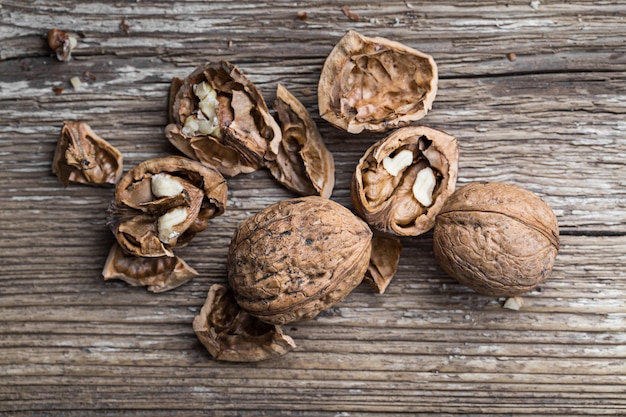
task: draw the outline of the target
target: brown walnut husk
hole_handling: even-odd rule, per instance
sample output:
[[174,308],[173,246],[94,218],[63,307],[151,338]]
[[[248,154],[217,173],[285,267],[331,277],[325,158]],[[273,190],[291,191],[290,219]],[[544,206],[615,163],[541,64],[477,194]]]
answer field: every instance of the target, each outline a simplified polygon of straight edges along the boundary
[[463,284],[480,293],[498,296],[514,296],[531,290],[549,278],[559,249],[559,230],[556,216],[548,204],[537,195],[519,186],[496,182],[474,182],[461,187],[449,198],[437,217],[433,236],[435,257],[443,270]]
[[407,125],[424,117],[431,108],[437,92],[438,78],[437,66],[432,57],[398,42],[379,37],[369,38],[361,35],[353,30],[346,33],[329,54],[324,64],[318,86],[318,106],[321,117],[337,127],[351,133],[359,133],[363,131],[385,132],[391,129]]
[[148,291],[156,293],[164,292],[175,288],[187,282],[198,275],[198,272],[187,264],[184,260],[177,256],[171,257],[166,256],[160,257],[139,257],[129,254],[123,250],[119,244],[115,243],[112,247],[107,258],[102,273],[105,281],[116,279],[122,280],[133,286],[146,286]]
[[243,311],[236,302],[231,289],[219,284],[213,284],[208,292],[206,300],[200,312],[193,320],[193,327],[195,334],[211,355],[218,360],[237,362],[254,362],[273,358],[284,354],[294,349],[296,346],[292,338],[284,334],[279,326],[265,323]]
[[322,137],[315,123],[302,103],[283,86],[278,83],[277,92],[277,97],[274,103],[274,107],[282,132],[282,139],[275,160],[268,162],[268,167],[273,176],[285,187],[303,196],[312,195],[319,195],[326,198],[330,197],[334,188],[335,176],[335,169],[333,156],[324,144]]
[[383,294],[397,271],[398,266],[402,251],[402,244],[397,236],[387,233],[375,231],[372,240],[372,247],[370,260],[368,268],[366,272],[364,281],[380,294]]
[[[280,128],[272,116],[259,90],[236,66],[226,61],[222,61],[199,66],[185,80],[173,79],[170,92],[170,122],[165,129],[165,135],[169,141],[188,157],[214,167],[224,175],[229,176],[252,172],[264,167],[267,161],[275,158],[281,138]],[[218,105],[216,110],[220,133],[210,134],[196,132],[185,128],[185,123],[189,117],[204,117],[199,107],[199,98],[194,91],[194,86],[206,81],[216,93]]]
[[96,134],[86,122],[65,121],[61,133],[53,158],[52,171],[66,188],[72,182],[90,185],[114,185],[122,175],[123,167],[123,157],[120,151]]
[[[173,248],[186,246],[197,233],[207,228],[210,218],[221,215],[225,210],[227,195],[226,180],[219,172],[196,161],[177,156],[171,156],[147,160],[135,166],[122,177],[116,188],[115,196],[109,208],[107,222],[120,245],[128,252],[137,256],[148,257],[174,256]],[[152,190],[153,178],[158,174],[167,175],[181,185],[182,191],[174,195],[157,197]],[[166,238],[159,235],[159,223],[165,215],[177,209],[184,209],[187,213],[185,218],[171,228],[171,235]]]
[[268,323],[281,324],[310,319],[344,298],[361,282],[368,267],[370,257],[372,232],[366,224],[349,210],[336,202],[315,195],[277,202],[243,221],[234,233],[228,253],[228,279],[239,305],[250,314]]
[[[458,171],[458,148],[456,138],[442,131],[424,126],[410,126],[396,130],[370,147],[359,161],[352,179],[351,190],[352,201],[356,211],[369,225],[378,230],[401,236],[417,236],[431,229],[435,221],[435,217],[448,197],[455,189]],[[429,167],[435,175],[436,184],[432,194],[432,202],[428,207],[418,201],[411,190],[419,172]],[[394,176],[382,165],[386,157],[394,158],[403,150],[411,151],[413,155],[412,164]]]

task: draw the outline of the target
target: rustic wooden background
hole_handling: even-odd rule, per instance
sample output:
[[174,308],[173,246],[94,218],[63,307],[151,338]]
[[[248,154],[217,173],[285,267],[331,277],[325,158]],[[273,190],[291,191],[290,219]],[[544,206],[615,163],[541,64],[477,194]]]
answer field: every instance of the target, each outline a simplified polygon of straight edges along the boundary
[[[187,415],[262,416],[492,415],[626,415],[626,3],[614,1],[393,1],[372,3],[359,1],[263,2],[210,1],[0,0],[0,414],[11,416],[164,416]],[[282,358],[255,364],[236,364],[213,361],[194,335],[191,325],[211,284],[225,281],[225,257],[232,232],[240,220],[271,203],[293,196],[263,171],[229,180],[228,210],[179,254],[201,273],[197,279],[166,294],[155,294],[117,282],[103,282],[101,270],[113,238],[105,224],[105,212],[114,190],[75,185],[64,189],[49,169],[63,120],[82,120],[125,154],[125,170],[146,159],[178,153],[163,137],[169,81],[173,76],[183,77],[202,62],[226,58],[240,67],[271,102],[278,81],[287,86],[311,111],[337,163],[337,181],[333,199],[349,206],[349,180],[359,157],[381,135],[348,136],[319,119],[316,100],[317,82],[323,61],[337,40],[351,27],[368,36],[386,36],[433,55],[439,66],[440,89],[432,111],[422,122],[458,136],[461,154],[459,185],[479,179],[515,183],[538,193],[554,208],[559,220],[563,244],[550,280],[524,297],[525,304],[520,312],[502,309],[504,299],[477,295],[443,274],[433,259],[431,234],[405,240],[398,274],[383,296],[362,285],[343,302],[312,321],[285,327],[299,347]],[[47,48],[45,34],[54,27],[78,32],[79,42],[70,62],[58,62]],[[341,11],[344,4],[360,18],[356,22]],[[68,81],[75,76],[83,82],[76,91]]]

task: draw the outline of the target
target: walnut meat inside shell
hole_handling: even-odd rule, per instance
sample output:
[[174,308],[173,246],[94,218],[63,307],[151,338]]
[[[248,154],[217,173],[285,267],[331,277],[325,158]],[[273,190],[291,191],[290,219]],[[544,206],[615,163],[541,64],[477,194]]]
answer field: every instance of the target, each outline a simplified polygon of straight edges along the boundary
[[424,117],[431,108],[437,92],[438,76],[437,66],[432,57],[400,43],[380,37],[368,38],[350,29],[331,51],[324,64],[318,86],[318,106],[321,117],[337,127],[352,133],[358,133],[364,130],[382,132],[409,124]]
[[268,323],[281,324],[313,318],[320,312],[346,297],[362,280],[369,265],[372,233],[367,224],[342,205],[322,197],[310,196],[277,202],[242,222],[233,235],[228,256],[228,279],[239,305],[250,314]]
[[416,236],[425,232],[432,228],[437,214],[450,194],[454,191],[458,172],[458,150],[456,138],[442,131],[423,126],[411,126],[398,129],[369,148],[359,162],[354,173],[351,186],[352,201],[356,211],[369,225],[378,230],[402,236]]
[[199,232],[206,228],[210,219],[223,213],[225,209],[227,194],[226,180],[219,172],[196,161],[176,156],[172,156],[147,160],[135,166],[122,177],[117,186],[114,198],[109,209],[107,222],[121,247],[128,252],[137,256],[146,257],[174,256],[172,248],[185,246]]
[[475,181],[459,189],[449,198],[437,217],[433,237],[435,257],[443,270],[463,284],[480,293],[499,296],[511,296],[530,291],[550,276],[559,248],[559,230],[556,216],[548,204],[537,195],[523,188],[510,184],[495,182],[480,183]]
[[177,79],[172,80],[170,92],[170,122],[165,129],[165,135],[169,141],[187,156],[216,168],[223,174],[229,176],[252,172],[264,166],[267,160],[273,160],[281,140],[281,131],[257,87],[234,65],[226,61],[221,61],[200,66],[183,80]]

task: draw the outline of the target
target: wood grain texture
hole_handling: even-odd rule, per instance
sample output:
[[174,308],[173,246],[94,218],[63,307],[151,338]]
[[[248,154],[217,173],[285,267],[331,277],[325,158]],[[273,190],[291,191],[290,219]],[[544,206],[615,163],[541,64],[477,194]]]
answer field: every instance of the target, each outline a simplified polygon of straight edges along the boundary
[[[609,1],[539,2],[522,1],[258,2],[212,1],[0,1],[0,415],[15,416],[264,416],[505,415],[626,415],[626,55],[626,3]],[[560,223],[561,249],[550,280],[525,296],[521,311],[502,309],[504,299],[477,295],[445,275],[433,261],[432,234],[402,239],[404,247],[398,273],[383,296],[362,284],[349,297],[314,320],[284,327],[299,347],[282,358],[253,364],[233,364],[211,360],[190,327],[212,283],[225,282],[225,259],[231,235],[240,221],[271,203],[294,196],[262,171],[229,179],[228,210],[178,254],[201,273],[195,280],[165,294],[152,294],[119,282],[104,282],[100,273],[113,238],[104,221],[114,189],[71,185],[64,189],[49,170],[63,120],[83,120],[125,155],[125,170],[146,159],[178,153],[162,134],[167,121],[167,95],[171,77],[183,77],[201,63],[222,58],[237,64],[258,87],[268,102],[273,102],[277,82],[283,83],[310,111],[336,161],[337,179],[333,199],[350,207],[349,183],[358,159],[381,134],[348,135],[331,127],[317,115],[317,82],[325,57],[347,29],[397,40],[432,55],[439,65],[439,94],[423,123],[457,136],[460,150],[459,186],[471,181],[503,181],[520,185],[542,196],[553,208]],[[46,45],[45,34],[53,27],[76,31],[80,40],[70,62],[58,62]],[[353,22],[341,11],[346,4],[360,19]],[[82,86],[74,91],[68,79],[79,76]],[[307,20],[297,19],[297,12],[307,12]]]

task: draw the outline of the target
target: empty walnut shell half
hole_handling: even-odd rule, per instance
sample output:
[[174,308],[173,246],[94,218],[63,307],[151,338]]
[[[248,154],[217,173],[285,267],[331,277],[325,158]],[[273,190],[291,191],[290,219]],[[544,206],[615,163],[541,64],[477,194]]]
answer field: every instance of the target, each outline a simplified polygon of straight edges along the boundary
[[324,63],[318,86],[318,106],[321,117],[333,125],[350,133],[357,133],[364,131],[384,132],[394,128],[400,127],[423,118],[431,108],[437,92],[438,72],[436,64],[432,57],[398,42],[379,37],[369,38],[361,35],[353,30],[349,30],[332,50]]
[[54,153],[52,167],[52,171],[66,188],[72,182],[93,185],[114,185],[122,175],[123,167],[123,157],[120,151],[96,134],[86,122],[65,121],[61,131],[61,135]]
[[105,281],[116,279],[122,280],[133,286],[146,286],[148,291],[158,293],[167,291],[175,288],[187,282],[198,275],[198,272],[178,256],[170,257],[166,256],[160,257],[137,257],[124,251],[119,244],[115,243],[112,247],[107,258],[102,273]]
[[359,162],[354,173],[351,186],[352,201],[356,211],[369,225],[378,230],[402,236],[417,236],[431,229],[435,221],[435,217],[448,197],[455,189],[458,171],[458,150],[456,138],[442,131],[423,126],[411,126],[398,129],[369,148]]
[[148,257],[173,256],[172,248],[185,246],[199,232],[206,228],[210,219],[223,213],[225,209],[227,194],[226,180],[219,172],[198,162],[177,155],[147,160],[134,167],[123,176],[117,186],[114,198],[109,208],[107,221],[117,240],[124,250],[137,256]]
[[443,270],[463,284],[480,293],[498,296],[513,296],[529,291],[547,279],[551,272],[559,249],[559,235],[557,219],[550,206],[537,195],[519,186],[496,182],[479,183],[475,182],[463,186],[450,196],[437,217],[433,237],[435,257]]
[[277,92],[277,97],[274,103],[274,107],[282,132],[282,139],[275,160],[269,162],[268,167],[273,176],[285,187],[303,196],[312,195],[319,195],[326,198],[330,197],[334,188],[335,176],[334,160],[332,154],[325,146],[321,135],[315,123],[302,103],[283,86],[278,83]]
[[195,334],[211,355],[218,360],[237,362],[255,362],[280,356],[294,349],[296,346],[292,338],[284,334],[279,326],[265,323],[243,311],[236,302],[231,289],[219,284],[213,284],[208,292],[206,300],[200,312],[193,320],[193,327]]
[[281,140],[281,131],[257,87],[234,65],[226,61],[201,65],[183,80],[173,79],[170,92],[170,122],[165,129],[165,135],[169,141],[187,156],[217,169],[223,174],[229,176],[251,172],[265,166],[266,160],[273,160]]
[[243,221],[234,232],[228,255],[228,279],[239,305],[250,314],[268,323],[281,324],[309,319],[346,297],[362,280],[369,264],[372,233],[368,226],[348,209],[336,202],[317,196],[310,196],[277,202]]

